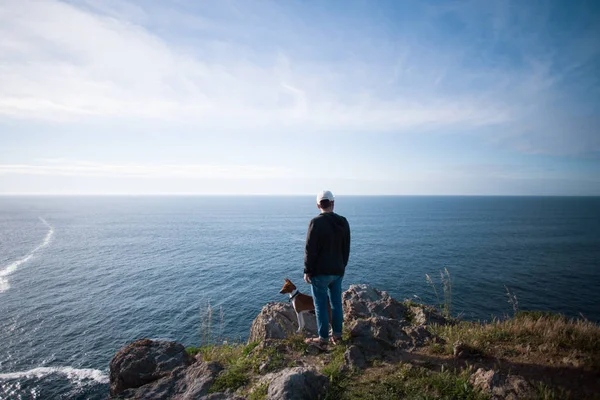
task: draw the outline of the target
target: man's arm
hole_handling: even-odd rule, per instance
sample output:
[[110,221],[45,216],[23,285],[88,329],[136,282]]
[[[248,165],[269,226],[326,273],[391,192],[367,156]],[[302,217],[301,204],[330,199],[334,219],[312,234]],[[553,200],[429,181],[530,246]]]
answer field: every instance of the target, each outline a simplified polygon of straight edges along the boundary
[[348,223],[346,219],[345,221],[346,227],[345,238],[344,245],[345,243],[344,253],[343,255],[344,267],[347,266],[348,261],[349,259],[350,249],[351,237],[350,228]]
[[310,275],[313,273],[314,268],[318,253],[317,233],[314,224],[314,220],[310,221],[307,233],[305,249],[304,266],[304,273]]

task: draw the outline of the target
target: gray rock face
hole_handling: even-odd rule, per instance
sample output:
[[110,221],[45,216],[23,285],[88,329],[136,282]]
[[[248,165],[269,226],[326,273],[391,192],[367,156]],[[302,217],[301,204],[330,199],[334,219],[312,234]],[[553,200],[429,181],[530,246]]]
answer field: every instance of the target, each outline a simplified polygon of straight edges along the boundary
[[491,400],[502,400],[507,399],[511,400],[535,398],[536,392],[534,387],[522,377],[517,375],[509,375],[505,378],[501,377],[498,373],[492,370],[487,370],[480,368],[470,376],[470,382],[474,387],[491,396]]
[[113,358],[110,363],[110,394],[114,396],[123,391],[132,388],[137,388],[151,382],[156,381],[171,374],[176,369],[180,367],[185,367],[191,364],[194,360],[185,352],[185,348],[180,344],[173,342],[152,341],[148,339],[140,339],[121,349]]
[[110,364],[110,394],[112,398],[137,400],[146,399],[160,400],[165,399],[175,400],[216,399],[241,399],[230,394],[217,393],[208,395],[208,390],[223,367],[216,363],[194,362],[193,358],[187,355],[183,346],[174,342],[162,342],[143,339],[130,344],[117,353]]
[[372,317],[383,317],[398,320],[405,319],[409,309],[402,303],[392,298],[387,292],[376,289],[368,285],[351,285],[347,291],[343,293],[343,302],[345,317],[347,320],[371,318]]
[[[291,304],[287,303],[269,303],[262,308],[260,313],[255,319],[252,324],[249,337],[248,342],[259,341],[267,339],[283,339],[296,333],[298,326],[297,316]],[[305,320],[305,330],[308,335],[316,335],[316,320],[314,315],[309,313],[305,313],[304,322]]]
[[443,316],[436,311],[433,307],[424,306],[418,305],[420,306],[413,306],[409,307],[410,312],[412,312],[413,316],[413,323],[417,325],[435,324],[444,325],[452,323],[452,321]]
[[214,393],[200,398],[199,400],[247,400],[243,397],[239,396],[229,393]]
[[321,398],[325,393],[329,384],[329,379],[312,368],[296,367],[283,370],[273,375],[269,387],[267,395],[267,400],[311,400]]
[[484,356],[479,350],[459,341],[453,344],[453,354],[455,358],[462,359],[466,359],[479,357]]
[[209,363],[197,362],[197,363],[189,367],[186,372],[183,380],[179,383],[178,390],[181,394],[177,399],[188,400],[197,399],[208,394],[208,390],[213,383],[217,375],[221,372],[222,368],[219,364],[213,362]]
[[356,346],[367,359],[376,356],[392,356],[399,351],[424,345],[425,341],[432,338],[431,333],[422,325],[415,325],[407,320],[407,316],[413,316],[414,312],[404,304],[394,299],[386,292],[380,291],[367,285],[352,285],[343,295],[344,306],[346,315],[346,322],[350,329],[352,344]]
[[366,360],[364,355],[360,348],[354,345],[351,345],[344,354],[345,364],[347,368],[352,369],[364,369],[366,366]]

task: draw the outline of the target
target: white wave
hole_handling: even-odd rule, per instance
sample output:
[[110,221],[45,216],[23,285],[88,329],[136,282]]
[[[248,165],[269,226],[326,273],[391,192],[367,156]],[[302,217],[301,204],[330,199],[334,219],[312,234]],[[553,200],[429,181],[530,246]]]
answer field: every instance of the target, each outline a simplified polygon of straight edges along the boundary
[[24,257],[20,259],[9,264],[0,270],[0,293],[1,293],[9,289],[10,287],[7,277],[8,276],[16,271],[18,267],[30,260],[35,254],[37,252],[44,248],[49,244],[54,233],[54,229],[43,217],[39,217],[40,221],[44,223],[49,229],[41,243],[29,253]]
[[52,374],[56,374],[65,375],[68,379],[77,383],[81,383],[87,380],[92,380],[99,383],[108,383],[109,381],[108,375],[99,370],[93,369],[78,369],[71,367],[39,367],[26,371],[7,373],[0,373],[0,380],[11,380],[29,378],[43,378]]

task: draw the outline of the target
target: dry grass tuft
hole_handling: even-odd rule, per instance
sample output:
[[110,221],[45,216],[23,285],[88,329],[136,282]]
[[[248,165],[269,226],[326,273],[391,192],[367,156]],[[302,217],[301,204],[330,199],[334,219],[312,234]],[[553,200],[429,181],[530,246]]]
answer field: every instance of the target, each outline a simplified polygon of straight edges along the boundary
[[446,340],[446,344],[444,349],[447,354],[452,354],[452,346],[454,342],[460,341],[481,351],[490,356],[525,355],[536,353],[542,353],[547,357],[562,357],[576,355],[582,366],[600,368],[600,327],[596,324],[587,320],[575,319],[568,319],[560,315],[536,312],[520,312],[513,318],[504,321],[496,320],[486,324],[471,322],[464,322],[451,326],[431,326],[433,332]]

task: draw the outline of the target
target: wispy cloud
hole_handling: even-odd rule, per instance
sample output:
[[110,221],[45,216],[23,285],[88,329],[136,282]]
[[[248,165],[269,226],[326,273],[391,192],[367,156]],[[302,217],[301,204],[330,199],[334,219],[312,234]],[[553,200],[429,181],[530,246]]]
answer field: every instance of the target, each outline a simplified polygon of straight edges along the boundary
[[141,178],[182,178],[205,179],[274,179],[288,177],[289,171],[279,167],[269,167],[249,165],[162,165],[158,164],[148,165],[120,164],[108,164],[80,161],[49,160],[43,163],[35,164],[0,164],[0,175],[39,175],[97,177],[128,178],[134,177]]
[[[508,192],[534,193],[524,189],[526,182],[576,182],[564,187],[599,187],[593,177],[600,169],[600,45],[599,7],[594,3],[567,4],[554,0],[534,4],[512,0],[489,2],[473,0],[435,3],[418,1],[317,3],[243,1],[197,2],[137,2],[125,0],[0,1],[0,178],[4,191],[72,192],[97,190],[95,183],[110,191],[127,191],[132,181],[140,182],[139,192],[184,190],[188,181],[227,179],[223,186],[201,186],[208,192],[267,192],[283,180],[288,193],[296,193],[300,184],[309,191],[316,182],[347,182],[347,192],[424,193],[479,193],[481,187],[494,194],[518,181]],[[160,190],[149,177],[162,177]],[[546,184],[539,193],[550,193],[554,186]],[[451,165],[464,161],[464,170]],[[253,185],[264,178],[261,190]],[[244,177],[253,181],[245,187]]]
[[[148,119],[184,119],[204,128],[242,130],[251,127],[258,129],[289,127],[331,130],[408,130],[422,127],[477,126],[503,123],[510,119],[510,108],[478,101],[479,96],[456,96],[442,92],[433,93],[426,87],[408,86],[411,75],[401,76],[396,73],[396,85],[401,89],[391,94],[380,92],[380,86],[389,78],[381,76],[374,70],[356,76],[362,65],[346,65],[333,72],[330,65],[295,58],[282,52],[261,54],[261,63],[236,58],[232,54],[246,50],[235,44],[210,41],[201,42],[192,52],[174,46],[140,25],[119,18],[117,13],[99,14],[68,4],[55,1],[37,2],[7,1],[0,6],[0,34],[5,38],[0,46],[0,64],[3,72],[0,78],[0,115],[19,118],[66,121],[97,117],[130,117]],[[414,67],[419,68],[418,60],[413,58]]]

